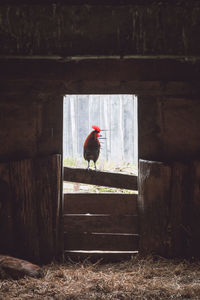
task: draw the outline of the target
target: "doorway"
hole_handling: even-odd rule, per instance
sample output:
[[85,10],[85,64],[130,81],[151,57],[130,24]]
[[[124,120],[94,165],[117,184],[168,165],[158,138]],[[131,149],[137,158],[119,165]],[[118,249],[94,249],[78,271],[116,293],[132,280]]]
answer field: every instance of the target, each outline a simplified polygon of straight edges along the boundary
[[[126,257],[138,252],[138,243],[139,237],[138,233],[137,206],[137,163],[138,159],[137,140],[137,97],[134,95],[72,95],[64,97],[64,109],[63,126],[64,130],[63,139],[64,174],[64,194],[64,220],[65,254],[70,256],[83,257],[88,256],[113,259]],[[90,170],[86,170],[87,166],[87,162],[83,160],[83,147],[84,141],[87,136],[92,130],[92,125],[96,125],[105,130],[102,133],[100,157],[97,163],[97,167],[98,171]]]

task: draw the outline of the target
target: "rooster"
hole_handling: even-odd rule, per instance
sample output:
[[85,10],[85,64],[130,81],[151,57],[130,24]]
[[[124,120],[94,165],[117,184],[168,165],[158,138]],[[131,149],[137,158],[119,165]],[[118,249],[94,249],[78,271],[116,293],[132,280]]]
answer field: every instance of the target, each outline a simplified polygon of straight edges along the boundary
[[100,152],[100,143],[98,137],[99,139],[100,128],[97,126],[93,125],[92,128],[94,129],[87,137],[84,143],[83,150],[84,159],[88,161],[88,170],[90,166],[90,160],[93,160],[95,168],[96,171],[96,162],[98,159]]

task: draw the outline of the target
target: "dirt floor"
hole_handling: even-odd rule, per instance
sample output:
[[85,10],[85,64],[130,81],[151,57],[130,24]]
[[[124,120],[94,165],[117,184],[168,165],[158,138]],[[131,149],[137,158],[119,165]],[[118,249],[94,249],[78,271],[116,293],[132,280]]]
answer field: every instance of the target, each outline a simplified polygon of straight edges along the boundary
[[171,260],[155,257],[151,257],[143,259],[136,256],[130,260],[121,263],[109,264],[102,264],[99,262],[93,265],[87,261],[80,263],[69,262],[61,265],[53,264],[43,267],[44,277],[39,279],[33,278],[26,278],[18,280],[0,280],[0,300],[7,300],[41,299],[48,300],[88,300],[92,299],[119,300],[130,300],[169,299],[200,299],[200,262],[190,262],[181,260]]

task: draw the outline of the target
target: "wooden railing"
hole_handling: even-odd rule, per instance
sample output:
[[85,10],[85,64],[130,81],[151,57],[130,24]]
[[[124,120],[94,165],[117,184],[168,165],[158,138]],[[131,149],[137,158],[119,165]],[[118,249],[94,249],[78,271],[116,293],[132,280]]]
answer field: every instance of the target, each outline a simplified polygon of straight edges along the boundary
[[122,189],[138,190],[137,176],[133,175],[129,175],[121,173],[107,172],[90,170],[78,168],[74,168],[64,167],[64,181],[75,182],[83,183],[88,184],[102,186],[114,187]]

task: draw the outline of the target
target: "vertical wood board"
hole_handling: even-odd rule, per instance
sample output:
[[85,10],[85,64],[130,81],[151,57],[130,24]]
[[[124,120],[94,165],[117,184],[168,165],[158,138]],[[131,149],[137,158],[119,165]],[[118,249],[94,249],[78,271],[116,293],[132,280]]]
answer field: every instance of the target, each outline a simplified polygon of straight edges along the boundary
[[[59,225],[61,220],[60,210],[59,206],[61,201],[60,191],[61,181],[61,155],[54,155],[47,157],[15,161],[5,164],[0,164],[0,176],[2,176],[0,182],[4,182],[2,186],[0,185],[1,191],[5,185],[7,190],[6,195],[10,195],[7,200],[10,204],[3,203],[1,213],[4,217],[0,222],[4,229],[7,225],[9,238],[6,240],[0,229],[1,238],[0,250],[12,255],[27,259],[39,263],[45,263],[49,262],[56,257],[61,248],[62,242],[59,241],[58,236]],[[12,236],[13,241],[10,245],[8,242]],[[9,218],[6,218],[6,212],[9,212]],[[8,244],[6,249],[4,244]]]
[[168,231],[169,221],[170,215],[169,205],[169,201],[171,185],[171,168],[165,164],[156,162],[140,160],[139,163],[139,193],[138,202],[140,221],[140,249],[143,254],[155,253],[160,255],[164,255],[168,254],[171,240]]

